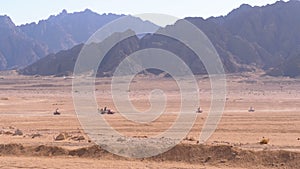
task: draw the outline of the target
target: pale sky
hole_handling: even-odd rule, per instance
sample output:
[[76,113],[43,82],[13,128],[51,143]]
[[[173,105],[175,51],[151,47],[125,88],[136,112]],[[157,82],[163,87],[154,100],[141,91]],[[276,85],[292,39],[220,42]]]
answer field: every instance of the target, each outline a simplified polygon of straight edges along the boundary
[[1,3],[0,8],[0,15],[6,15],[10,16],[15,24],[18,25],[26,23],[36,22],[42,19],[46,19],[51,15],[57,15],[65,8],[69,13],[82,11],[87,8],[91,9],[91,10],[100,14],[106,13],[127,14],[136,15],[134,14],[149,13],[158,13],[170,15],[180,18],[183,18],[189,16],[195,16],[207,18],[207,17],[225,15],[234,9],[245,3],[254,6],[260,6],[275,3],[277,0],[150,0],[80,0],[0,0]]

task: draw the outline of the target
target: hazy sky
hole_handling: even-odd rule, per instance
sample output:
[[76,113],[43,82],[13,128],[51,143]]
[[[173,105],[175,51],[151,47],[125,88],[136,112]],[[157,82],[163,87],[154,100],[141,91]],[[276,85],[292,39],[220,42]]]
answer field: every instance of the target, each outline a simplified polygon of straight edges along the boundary
[[65,8],[68,12],[81,11],[88,8],[100,14],[105,13],[127,14],[154,13],[160,13],[175,16],[179,18],[183,18],[187,16],[198,16],[206,18],[210,16],[215,16],[226,15],[227,13],[245,3],[255,6],[260,6],[276,2],[276,0],[0,0],[1,3],[0,8],[0,15],[7,15],[11,17],[14,22],[18,25],[26,23],[35,22],[42,19],[47,19],[51,15],[58,14]]

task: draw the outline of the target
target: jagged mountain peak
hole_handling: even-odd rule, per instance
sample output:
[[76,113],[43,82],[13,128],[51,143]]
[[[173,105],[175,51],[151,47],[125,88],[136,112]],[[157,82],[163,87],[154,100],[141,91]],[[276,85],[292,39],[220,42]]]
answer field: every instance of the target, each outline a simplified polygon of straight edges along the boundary
[[9,16],[5,15],[1,16],[0,17],[0,28],[9,27],[10,28],[14,28],[15,26],[15,25]]

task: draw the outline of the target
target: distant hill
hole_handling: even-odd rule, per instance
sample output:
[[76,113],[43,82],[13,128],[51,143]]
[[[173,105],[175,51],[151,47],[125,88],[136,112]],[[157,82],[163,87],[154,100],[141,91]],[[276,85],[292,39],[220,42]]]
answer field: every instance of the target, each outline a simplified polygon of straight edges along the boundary
[[285,76],[293,78],[298,77],[300,77],[300,54],[295,54],[294,56],[290,57],[284,62],[280,65],[271,69],[272,70],[267,71],[267,75],[276,76]]
[[77,57],[83,45],[78,45],[68,50],[61,51],[55,54],[50,54],[46,57],[43,58],[21,70],[19,72],[26,75],[40,75],[44,76],[53,75],[59,76],[68,75],[72,74]]
[[[290,63],[300,56],[300,22],[299,18],[300,14],[300,1],[292,0],[287,2],[279,1],[273,4],[260,7],[255,6],[255,7],[245,4],[242,5],[225,16],[217,17],[212,17],[205,20],[201,18],[186,18],[203,30],[213,43],[220,54],[221,58],[232,58],[236,64],[253,67],[265,70],[270,75],[274,75],[278,73],[270,73],[270,69],[282,72],[286,72],[286,70],[279,70],[289,66]],[[280,73],[277,75],[290,76],[290,73]]]
[[[72,75],[73,70],[75,65],[75,63],[82,48],[83,44],[74,47],[69,50],[61,51],[55,54],[51,54],[29,66],[23,69],[19,70],[19,73],[26,75],[53,75],[57,76]],[[139,46],[139,38],[136,36],[132,36],[119,43],[110,50],[103,60],[98,71],[98,76],[111,76],[117,65],[127,56],[134,52],[138,50]],[[125,31],[127,32],[113,34],[102,42],[97,44],[91,44],[87,46],[92,50],[95,49],[97,50],[102,45],[116,38],[114,37],[120,34],[135,34],[131,31]]]
[[35,61],[44,56],[45,56],[46,52],[46,46],[43,45],[39,43],[35,40],[25,35],[11,20],[8,16],[0,16],[0,70],[4,70],[4,69],[16,67],[23,66],[27,65]]
[[[64,9],[60,14],[51,16],[46,20],[39,21],[38,23],[32,23],[19,26],[15,25],[8,16],[0,16],[0,70],[15,68],[21,68],[51,53],[56,53],[60,51],[69,49],[88,40],[89,37],[104,25],[126,15],[106,14],[100,15],[88,9],[82,12],[68,13]],[[158,26],[150,22],[145,22],[138,18],[128,16],[130,17],[138,22],[142,22],[145,27],[156,27]]]
[[32,23],[20,26],[19,28],[28,36],[44,44],[46,44],[49,50],[48,53],[54,53],[63,50],[69,49],[78,44],[83,43],[94,33],[100,28],[104,25],[125,15],[106,14],[100,15],[88,9],[82,12],[68,13],[64,9],[60,14],[55,16],[51,16],[46,20],[39,21],[38,23]]
[[[300,21],[297,16],[300,16],[300,1],[294,1],[284,2],[280,1],[274,4],[261,7],[252,7],[248,5],[242,5],[225,16],[219,17],[212,17],[207,19],[199,18],[184,18],[200,28],[206,34],[213,44],[218,52],[224,65],[226,72],[231,73],[247,71],[252,71],[256,69],[262,69],[269,73],[276,68],[279,72],[286,72],[283,70],[278,70],[289,65],[291,58],[291,53],[297,53],[300,49]],[[206,71],[203,65],[192,52],[181,44],[165,37],[153,35],[147,35],[139,40],[134,40],[139,49],[152,48],[161,48],[172,52],[180,56],[190,67],[195,74],[205,74]],[[110,69],[105,71],[112,71],[123,58],[117,54],[108,57],[110,61]],[[176,28],[178,21],[173,25],[167,26],[164,30]],[[124,45],[124,49],[120,48],[117,50],[129,50],[130,46]],[[279,73],[279,75],[288,75],[285,73]],[[131,49],[132,52],[138,49]],[[275,75],[274,72],[269,74]],[[297,58],[298,56],[293,55]]]
[[[206,19],[198,17],[193,17],[184,18],[199,28],[206,34],[213,44],[218,52],[223,63],[227,73],[233,73],[247,71],[253,71],[257,69],[263,69],[268,75],[279,76],[286,76],[295,77],[300,75],[299,67],[300,47],[300,1],[292,0],[288,2],[279,1],[273,4],[260,7],[253,7],[245,4],[234,10],[225,16],[217,17],[213,17]],[[105,70],[99,70],[98,75],[108,72],[112,73],[125,56],[117,51],[127,51],[127,53],[142,49],[149,48],[161,48],[172,52],[180,56],[190,67],[195,74],[205,74],[206,71],[203,65],[191,51],[182,44],[166,37],[149,34],[141,38],[128,39],[127,43],[120,46],[111,51],[115,55],[107,55]],[[160,29],[165,30],[176,28],[180,22],[180,20],[174,24]],[[40,74],[42,73],[26,70],[27,74]],[[60,61],[54,59],[52,62],[57,65]],[[65,72],[56,72],[48,75],[60,74]],[[62,57],[55,53],[56,58]],[[76,51],[72,57],[77,57]],[[39,67],[38,61],[34,67]],[[73,42],[75,38],[71,38]],[[48,66],[44,64],[40,66]],[[73,62],[68,63],[73,65]]]
[[[141,38],[141,39],[136,36],[132,36],[120,42],[109,51],[105,56],[99,67],[97,72],[97,76],[103,77],[104,76],[112,76],[115,70],[120,63],[128,56],[136,51],[151,48],[157,48],[166,50],[171,52],[175,54],[181,58],[191,69],[194,74],[207,74],[206,70],[204,66],[195,53],[184,44],[172,38],[156,34],[148,34]],[[83,45],[79,45],[69,50],[59,52],[53,56],[52,54],[23,69],[19,70],[20,73],[26,75],[53,75],[58,76],[67,75],[71,75],[74,68],[75,62]],[[102,52],[96,49],[99,49],[112,39],[119,34],[127,34],[129,33],[134,35],[135,33],[129,30],[122,33],[116,33],[106,39],[102,42],[97,44],[92,44],[88,45],[93,52],[94,51]],[[240,71],[241,66],[237,64],[233,63],[225,57],[224,58],[225,62],[224,66],[226,71],[229,72],[229,70]],[[158,75],[163,72],[158,70],[152,69],[144,71],[146,72]],[[173,66],[180,68],[176,65]],[[166,29],[172,29],[171,27]],[[173,26],[176,27],[176,24]]]
[[[241,63],[247,63],[245,64],[253,63],[266,69],[278,65],[289,57],[292,52],[300,50],[300,22],[299,18],[300,14],[300,1],[292,0],[288,2],[279,1],[274,4],[261,7],[252,7],[248,5],[242,5],[239,9],[234,10],[225,17],[214,18],[208,19],[217,23],[229,31],[235,36],[242,39],[244,41],[250,43],[251,47],[256,50],[250,52],[244,51],[244,55],[239,55]],[[237,50],[242,50],[235,44],[234,48]]]

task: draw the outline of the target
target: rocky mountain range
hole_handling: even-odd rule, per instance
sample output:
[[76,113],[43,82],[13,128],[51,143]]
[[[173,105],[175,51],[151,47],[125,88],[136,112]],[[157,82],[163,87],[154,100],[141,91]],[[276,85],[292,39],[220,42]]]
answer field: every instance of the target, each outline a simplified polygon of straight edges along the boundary
[[[274,76],[285,76],[296,77],[300,75],[300,21],[298,16],[300,16],[300,1],[292,0],[288,2],[279,1],[273,4],[260,7],[253,7],[245,4],[234,10],[225,16],[217,17],[213,17],[206,19],[198,17],[190,18],[192,17],[185,18],[203,31],[211,41],[217,50],[224,65],[226,72],[233,73],[247,71],[253,71],[257,69],[262,69],[268,74]],[[98,73],[99,76],[110,75],[118,65],[125,57],[138,50],[149,48],[160,48],[171,52],[180,56],[195,74],[205,74],[206,70],[201,62],[189,48],[169,38],[152,34],[148,34],[141,38],[134,36],[125,40],[111,50],[105,57],[105,66],[100,66]],[[19,71],[27,75],[41,74],[40,75],[59,75],[71,74],[76,60],[82,45],[78,45],[68,50],[49,55],[37,62]],[[33,42],[37,41],[47,45],[40,45],[42,49],[46,46],[53,51],[60,49],[66,49],[77,43],[83,42],[81,38],[80,31],[68,31],[68,37],[74,37],[69,40],[65,36],[66,43],[60,41],[52,46],[47,40],[46,36],[42,36],[36,31],[30,32],[25,30],[31,26],[22,25],[19,29],[21,33],[27,35]],[[162,30],[175,29],[180,24],[180,20],[174,24],[160,29]],[[63,12],[57,16],[50,17],[49,20],[61,20],[57,18],[70,14]],[[61,27],[67,27],[72,24],[71,20],[69,24],[64,22]],[[0,53],[0,62],[5,55]],[[86,28],[78,28],[85,31],[89,34]],[[32,26],[38,28],[40,23]],[[88,10],[84,12],[93,13]],[[40,39],[34,37],[39,35]],[[50,69],[55,67],[55,70]]]
[[51,16],[46,20],[39,21],[38,23],[32,23],[19,26],[20,30],[24,32],[27,36],[37,40],[42,43],[47,45],[48,49],[48,52],[53,53],[59,52],[60,50],[64,50],[69,49],[81,43],[84,43],[87,39],[89,37],[104,25],[125,15],[106,14],[100,15],[88,9],[82,12],[68,13],[65,9],[59,14],[55,16]]
[[[0,70],[16,68],[21,68],[30,64],[46,56],[46,55],[56,53],[60,51],[69,49],[88,40],[89,37],[104,25],[126,15],[106,14],[100,15],[88,9],[82,12],[68,13],[64,9],[60,14],[51,16],[47,20],[42,20],[37,23],[33,23],[17,26],[12,21],[8,16],[0,16]],[[145,26],[154,27],[158,26],[149,22],[145,22],[138,18],[132,17],[134,19],[138,22],[143,22]]]

